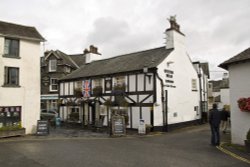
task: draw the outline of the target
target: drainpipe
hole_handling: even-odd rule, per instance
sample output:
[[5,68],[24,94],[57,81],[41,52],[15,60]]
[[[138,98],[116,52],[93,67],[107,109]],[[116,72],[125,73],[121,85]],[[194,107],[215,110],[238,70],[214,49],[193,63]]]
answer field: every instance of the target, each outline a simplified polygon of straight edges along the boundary
[[200,115],[201,119],[200,117],[200,122],[201,124],[203,119],[202,116],[203,109],[202,106],[202,86],[201,81],[202,83],[201,78],[201,69],[200,71],[201,67],[200,62],[199,64],[199,70],[198,74],[199,82],[199,89],[200,103]]
[[[163,125],[165,125],[165,130],[168,131],[168,118],[167,109],[166,111],[164,114],[164,82],[162,78],[160,78],[158,72],[157,74],[157,70],[155,73],[156,77],[160,80],[161,86],[161,99],[162,105],[163,119]],[[165,107],[167,108],[167,106]]]

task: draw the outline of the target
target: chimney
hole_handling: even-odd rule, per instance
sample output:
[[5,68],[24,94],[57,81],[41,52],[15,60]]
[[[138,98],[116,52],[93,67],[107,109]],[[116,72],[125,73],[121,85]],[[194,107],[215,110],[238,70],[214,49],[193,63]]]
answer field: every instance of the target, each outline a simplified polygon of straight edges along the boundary
[[86,63],[90,63],[94,61],[99,60],[102,58],[100,53],[98,52],[98,48],[93,45],[91,45],[90,44],[89,49],[90,50],[86,49],[83,51],[84,55],[86,55]]
[[92,45],[90,45],[90,49],[89,47],[90,53],[98,54],[98,48]]
[[170,18],[168,20],[170,24],[170,28],[166,29],[165,33],[166,35],[166,49],[176,49],[182,47],[186,48],[185,47],[185,36],[180,30],[180,26],[177,22],[176,19],[176,15],[174,16],[170,16]]
[[168,19],[170,23],[170,28],[165,31],[172,30],[174,30],[182,34],[184,34],[180,32],[180,26],[176,21],[176,16],[170,16],[170,18]]
[[83,52],[84,55],[88,53],[89,53],[88,49],[86,48]]

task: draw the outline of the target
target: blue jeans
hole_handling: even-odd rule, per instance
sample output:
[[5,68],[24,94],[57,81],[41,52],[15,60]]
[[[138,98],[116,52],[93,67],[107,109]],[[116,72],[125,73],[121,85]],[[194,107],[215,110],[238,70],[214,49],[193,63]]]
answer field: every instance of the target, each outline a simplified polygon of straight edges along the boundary
[[214,145],[218,145],[216,146],[220,145],[220,126],[218,125],[219,126],[210,125],[212,135],[211,138],[211,144]]

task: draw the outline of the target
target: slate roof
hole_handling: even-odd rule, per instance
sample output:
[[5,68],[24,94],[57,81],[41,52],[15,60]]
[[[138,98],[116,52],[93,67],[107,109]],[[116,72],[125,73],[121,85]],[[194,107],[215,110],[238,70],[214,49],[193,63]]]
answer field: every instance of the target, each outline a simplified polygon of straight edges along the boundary
[[212,80],[208,82],[211,83],[212,83],[213,87],[213,92],[219,92],[221,88],[222,89],[225,88],[229,88],[229,79],[227,78],[225,79],[215,81],[217,80]]
[[0,35],[11,37],[20,38],[33,39],[31,40],[45,41],[45,40],[41,35],[36,29],[35,27],[31,27],[22,25],[0,21]]
[[170,54],[173,49],[167,49],[164,47],[161,47],[153,49],[132,53],[114,57],[107,59],[100,60],[89,63],[82,66],[78,69],[74,71],[70,74],[62,78],[61,80],[69,80],[73,79],[90,77],[104,75],[109,74],[113,74],[132,71],[141,70],[146,66],[150,69],[156,67]]
[[250,48],[247,49],[233,57],[226,61],[220,64],[219,67],[220,67],[227,70],[229,65],[242,62],[249,61],[250,61]]
[[78,64],[68,55],[63,52],[59,50],[53,51],[55,50],[50,50],[52,51],[48,51],[45,53],[45,57],[46,57],[50,54],[52,54],[59,58],[60,60],[61,58],[64,62],[64,64],[67,64],[73,67],[73,68],[77,68],[75,69],[79,68]]
[[73,60],[79,67],[84,64],[85,64],[86,60],[86,56],[83,54],[75,54],[73,55],[69,55]]

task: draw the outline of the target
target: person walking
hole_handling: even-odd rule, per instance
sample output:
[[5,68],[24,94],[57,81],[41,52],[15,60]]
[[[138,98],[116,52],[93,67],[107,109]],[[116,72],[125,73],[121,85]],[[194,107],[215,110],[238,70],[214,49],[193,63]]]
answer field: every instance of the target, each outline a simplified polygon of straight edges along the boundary
[[229,111],[226,110],[225,106],[224,106],[221,112],[221,124],[222,132],[225,133],[226,133],[227,127],[228,127],[228,123]]
[[210,110],[209,115],[209,122],[211,130],[211,135],[212,133],[211,140],[211,145],[215,146],[219,146],[220,144],[220,127],[221,115],[218,109],[217,108],[217,104],[213,104],[213,108]]

